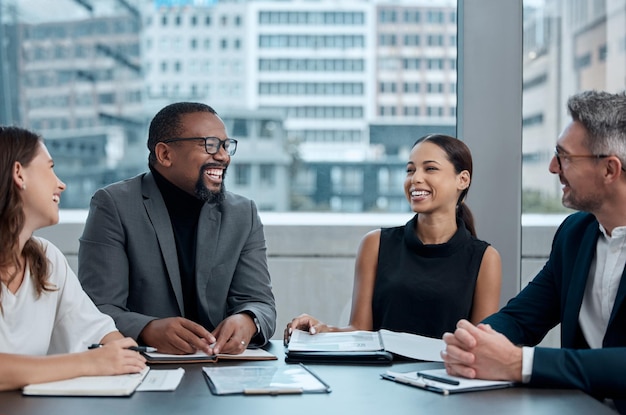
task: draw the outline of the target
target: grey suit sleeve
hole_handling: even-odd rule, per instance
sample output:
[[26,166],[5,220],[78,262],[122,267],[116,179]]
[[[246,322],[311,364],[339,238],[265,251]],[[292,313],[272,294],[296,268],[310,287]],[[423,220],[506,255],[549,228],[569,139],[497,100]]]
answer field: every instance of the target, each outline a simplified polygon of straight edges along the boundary
[[230,310],[229,315],[244,312],[254,313],[260,323],[261,331],[256,337],[252,339],[252,344],[260,346],[266,344],[274,333],[276,324],[276,314],[275,301],[272,291],[271,280],[267,264],[266,245],[263,228],[254,203],[250,201],[251,206],[252,224],[250,231],[239,257],[229,292],[227,303]]
[[127,307],[127,301],[129,293],[129,263],[125,247],[127,236],[119,214],[119,206],[104,188],[96,192],[91,200],[89,213],[80,242],[78,259],[79,265],[79,279],[85,291],[89,295],[100,311],[111,316],[120,332],[137,340],[140,333],[147,324],[156,318],[129,311]]

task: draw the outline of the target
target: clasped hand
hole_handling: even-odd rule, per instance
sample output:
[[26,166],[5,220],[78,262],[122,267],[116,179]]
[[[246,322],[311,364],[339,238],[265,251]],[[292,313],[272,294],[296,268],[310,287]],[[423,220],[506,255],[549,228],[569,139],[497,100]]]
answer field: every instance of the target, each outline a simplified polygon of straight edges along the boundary
[[521,382],[522,376],[522,349],[514,345],[503,335],[495,331],[487,324],[480,324],[476,326],[466,320],[460,320],[454,333],[444,333],[443,338],[447,348],[441,354],[447,371],[450,375],[491,380],[505,380]]

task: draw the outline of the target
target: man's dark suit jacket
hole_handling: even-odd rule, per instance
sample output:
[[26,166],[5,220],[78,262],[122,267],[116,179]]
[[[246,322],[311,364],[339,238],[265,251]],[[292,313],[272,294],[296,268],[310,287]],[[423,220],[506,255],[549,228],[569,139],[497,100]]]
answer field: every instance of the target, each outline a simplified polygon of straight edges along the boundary
[[578,318],[591,264],[600,232],[598,222],[592,214],[580,212],[570,215],[561,225],[555,235],[549,259],[537,276],[514,298],[501,311],[483,320],[516,344],[530,346],[538,344],[550,329],[561,323],[561,349],[537,347],[535,351],[530,385],[555,388],[575,388],[580,389],[600,399],[613,398],[619,412],[626,412],[626,334],[626,279],[623,272],[608,326],[600,349],[589,349],[579,325]]
[[[80,242],[79,255],[79,278],[84,289],[102,312],[110,315],[123,335],[137,339],[144,327],[153,319],[180,316],[184,316],[184,304],[175,239],[167,207],[151,173],[147,173],[110,185],[97,191],[92,198],[89,213]],[[210,329],[217,326],[224,318],[236,313],[252,312],[259,320],[261,331],[252,341],[257,345],[265,344],[274,333],[276,320],[275,302],[267,265],[265,239],[262,225],[253,201],[226,191],[226,197],[221,207],[207,203],[202,207],[198,223],[196,265],[196,288],[198,292],[199,323]]]

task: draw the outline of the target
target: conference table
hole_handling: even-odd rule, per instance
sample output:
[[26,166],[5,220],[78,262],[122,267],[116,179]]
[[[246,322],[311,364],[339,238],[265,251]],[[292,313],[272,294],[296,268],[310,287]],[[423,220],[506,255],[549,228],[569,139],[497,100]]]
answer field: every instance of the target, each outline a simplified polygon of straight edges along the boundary
[[129,397],[23,397],[20,391],[0,392],[0,415],[26,414],[30,415],[45,414],[131,415],[182,414],[295,414],[299,415],[364,414],[396,415],[414,414],[530,414],[534,415],[549,414],[615,414],[610,408],[582,392],[575,390],[546,390],[521,387],[454,394],[447,396],[381,379],[380,374],[389,369],[400,372],[442,367],[442,363],[406,361],[396,361],[391,366],[371,365],[340,365],[316,364],[307,366],[333,389],[331,393],[269,396],[246,396],[240,395],[216,396],[211,393],[201,368],[208,365],[284,365],[284,348],[281,342],[272,340],[266,349],[278,357],[276,361],[199,363],[179,365],[154,365],[153,370],[183,367],[186,372],[177,390],[169,392],[136,392]]

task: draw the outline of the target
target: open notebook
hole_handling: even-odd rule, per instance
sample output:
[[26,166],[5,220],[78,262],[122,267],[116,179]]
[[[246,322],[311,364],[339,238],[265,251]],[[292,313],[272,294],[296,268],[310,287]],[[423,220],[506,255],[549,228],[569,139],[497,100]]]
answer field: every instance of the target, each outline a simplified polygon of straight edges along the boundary
[[312,363],[362,363],[389,364],[393,359],[393,354],[417,360],[430,361],[441,361],[440,352],[446,347],[442,340],[408,333],[400,333],[382,329],[376,332],[364,331],[320,333],[312,335],[307,332],[296,330],[292,333],[286,352],[286,362],[291,363],[299,362]]
[[199,352],[194,354],[179,355],[173,354],[167,354],[155,352],[149,352],[143,353],[149,364],[169,364],[174,363],[178,364],[183,363],[214,363],[223,360],[243,360],[252,361],[273,360],[277,360],[276,356],[262,349],[247,349],[242,353],[237,355],[225,354],[209,355],[203,352]]

